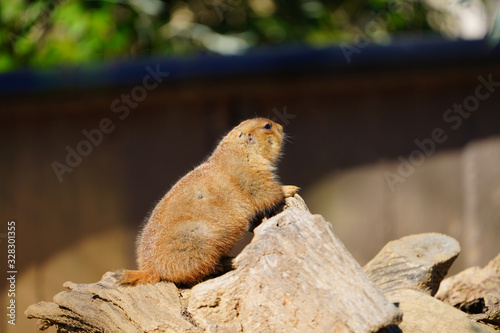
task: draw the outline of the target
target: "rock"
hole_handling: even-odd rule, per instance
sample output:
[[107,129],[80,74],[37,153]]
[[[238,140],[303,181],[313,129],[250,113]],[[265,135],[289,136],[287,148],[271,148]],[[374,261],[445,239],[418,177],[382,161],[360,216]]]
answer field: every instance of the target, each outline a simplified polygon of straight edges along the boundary
[[381,251],[368,263],[363,268],[372,281],[385,293],[395,290],[402,289],[413,289],[422,291],[432,296],[437,292],[440,283],[447,273],[449,268],[460,252],[460,247],[457,241],[451,237],[442,234],[434,233],[426,233],[415,235],[407,236],[398,240],[392,241],[385,245]]

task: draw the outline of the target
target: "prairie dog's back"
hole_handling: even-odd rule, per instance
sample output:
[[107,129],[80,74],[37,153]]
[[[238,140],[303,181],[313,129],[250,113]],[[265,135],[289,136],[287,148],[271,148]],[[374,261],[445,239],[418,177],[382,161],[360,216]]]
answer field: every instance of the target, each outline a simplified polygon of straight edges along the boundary
[[148,283],[163,280],[181,283],[194,283],[215,272],[220,259],[228,253],[249,227],[250,222],[254,216],[279,204],[283,199],[285,194],[276,174],[276,164],[281,154],[284,134],[281,125],[264,118],[258,118],[244,121],[225,136],[208,159],[177,182],[156,206],[139,236],[137,254],[139,271],[122,271],[119,279],[122,284]]

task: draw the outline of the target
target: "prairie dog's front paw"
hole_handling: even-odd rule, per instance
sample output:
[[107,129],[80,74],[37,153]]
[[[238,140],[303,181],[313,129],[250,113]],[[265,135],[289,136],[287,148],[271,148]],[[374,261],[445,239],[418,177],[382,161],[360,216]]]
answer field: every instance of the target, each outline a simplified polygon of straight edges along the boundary
[[281,187],[284,194],[285,198],[291,197],[295,195],[300,189],[299,187],[292,185],[285,185]]

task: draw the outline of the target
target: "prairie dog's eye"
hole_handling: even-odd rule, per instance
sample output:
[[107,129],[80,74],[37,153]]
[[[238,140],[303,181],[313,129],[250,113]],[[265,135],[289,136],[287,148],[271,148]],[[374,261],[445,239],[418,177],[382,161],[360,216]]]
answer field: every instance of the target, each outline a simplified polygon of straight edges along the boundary
[[271,129],[272,125],[269,123],[265,125],[264,128],[265,129]]

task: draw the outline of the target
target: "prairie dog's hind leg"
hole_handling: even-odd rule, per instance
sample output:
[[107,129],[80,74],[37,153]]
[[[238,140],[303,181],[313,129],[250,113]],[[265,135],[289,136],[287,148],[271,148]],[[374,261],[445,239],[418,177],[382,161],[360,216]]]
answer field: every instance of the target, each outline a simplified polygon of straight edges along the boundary
[[162,260],[156,260],[154,264],[157,271],[159,271],[163,279],[173,282],[184,282],[188,283],[201,281],[203,277],[208,275],[214,272],[218,263],[220,254],[218,250],[218,240],[209,226],[211,224],[206,221],[189,221],[177,226],[176,229],[168,239],[164,239],[158,251],[159,256]]

